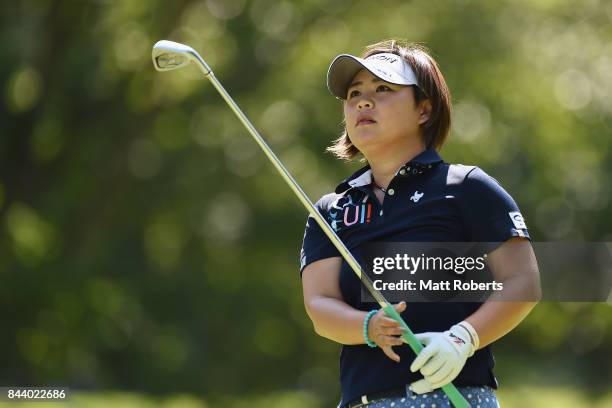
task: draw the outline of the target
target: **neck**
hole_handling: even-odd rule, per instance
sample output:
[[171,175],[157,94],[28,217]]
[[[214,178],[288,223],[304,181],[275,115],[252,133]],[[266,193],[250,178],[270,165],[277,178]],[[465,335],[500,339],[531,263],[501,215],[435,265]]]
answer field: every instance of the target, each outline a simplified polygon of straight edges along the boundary
[[424,143],[419,141],[417,142],[408,143],[400,148],[395,147],[386,151],[375,154],[370,153],[366,158],[371,168],[373,177],[376,183],[385,190],[399,169],[406,163],[426,149]]

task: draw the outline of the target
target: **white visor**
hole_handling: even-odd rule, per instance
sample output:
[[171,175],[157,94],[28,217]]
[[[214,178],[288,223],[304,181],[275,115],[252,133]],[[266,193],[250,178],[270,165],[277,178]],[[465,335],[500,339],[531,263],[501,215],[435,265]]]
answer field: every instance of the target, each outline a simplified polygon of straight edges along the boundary
[[400,85],[418,85],[416,76],[408,63],[398,55],[390,53],[378,53],[364,59],[347,54],[342,54],[336,57],[329,66],[327,77],[327,86],[331,93],[338,98],[343,99],[347,99],[347,92],[351,81],[358,72],[362,69],[366,69],[375,76],[389,83]]

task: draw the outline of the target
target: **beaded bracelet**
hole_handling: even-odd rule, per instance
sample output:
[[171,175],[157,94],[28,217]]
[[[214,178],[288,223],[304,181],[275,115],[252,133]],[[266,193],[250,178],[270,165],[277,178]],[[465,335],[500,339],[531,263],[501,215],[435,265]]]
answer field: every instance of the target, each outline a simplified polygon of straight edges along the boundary
[[368,326],[369,320],[379,311],[377,310],[371,310],[366,316],[364,320],[363,328],[363,332],[365,341],[368,346],[373,348],[377,347],[377,344],[370,339],[369,340],[368,333]]

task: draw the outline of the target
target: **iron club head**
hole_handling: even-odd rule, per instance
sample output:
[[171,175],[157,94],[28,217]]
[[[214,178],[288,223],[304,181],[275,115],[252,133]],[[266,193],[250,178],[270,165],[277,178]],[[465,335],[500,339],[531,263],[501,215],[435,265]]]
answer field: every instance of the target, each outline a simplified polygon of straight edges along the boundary
[[152,51],[152,58],[155,69],[159,71],[167,71],[181,68],[192,62],[196,64],[202,71],[207,76],[212,70],[193,48],[184,44],[166,40],[161,40],[154,45]]

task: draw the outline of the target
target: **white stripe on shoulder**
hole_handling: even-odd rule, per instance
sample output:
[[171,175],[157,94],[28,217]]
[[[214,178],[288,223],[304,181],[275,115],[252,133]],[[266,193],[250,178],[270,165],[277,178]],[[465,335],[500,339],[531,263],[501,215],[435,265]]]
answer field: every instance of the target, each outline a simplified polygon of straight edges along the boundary
[[371,184],[372,182],[372,173],[371,169],[369,169],[360,176],[354,179],[349,181],[348,184],[352,187],[358,187]]

